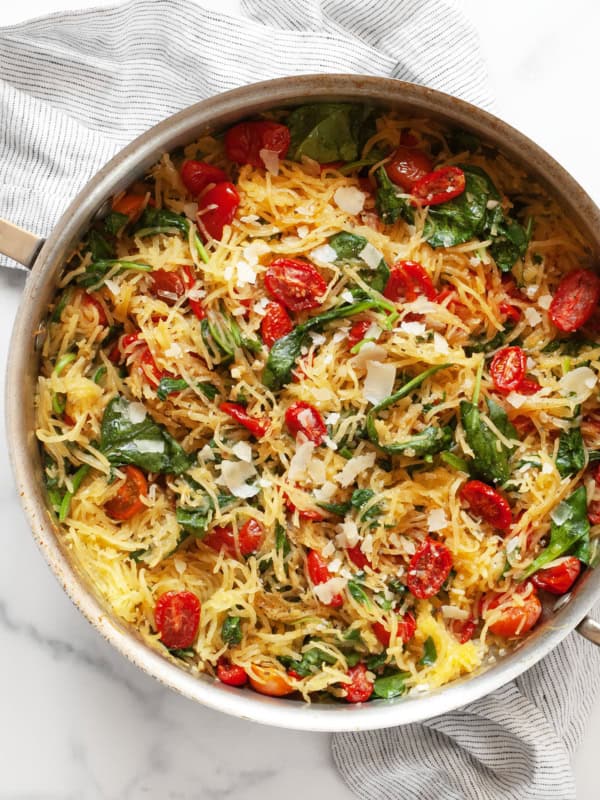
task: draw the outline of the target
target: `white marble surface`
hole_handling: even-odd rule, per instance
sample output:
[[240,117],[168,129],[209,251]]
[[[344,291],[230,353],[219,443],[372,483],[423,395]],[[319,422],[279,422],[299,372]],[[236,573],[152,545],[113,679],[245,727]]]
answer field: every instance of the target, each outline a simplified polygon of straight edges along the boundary
[[[165,689],[141,673],[106,645],[71,605],[36,550],[21,514],[4,448],[0,450],[2,533],[3,546],[0,561],[0,717],[0,800],[73,800],[167,798],[174,800],[254,800],[280,797],[295,800],[309,796],[345,800],[352,796],[335,773],[329,757],[328,735],[281,731],[238,721],[201,708]],[[590,0],[572,0],[567,6],[554,0],[505,0],[501,5],[468,0],[463,3],[478,28],[498,102],[497,113],[549,149],[600,202],[600,166],[596,155],[599,115],[594,77],[597,73],[597,34],[600,24],[600,5]],[[600,706],[593,709],[585,741],[575,759],[579,800],[595,800],[599,797],[596,766],[600,731]],[[88,0],[4,0],[0,5],[0,26],[61,9],[103,5]],[[0,361],[6,363],[10,331],[23,283],[23,275],[0,271]],[[235,11],[239,0],[204,0],[204,4]]]

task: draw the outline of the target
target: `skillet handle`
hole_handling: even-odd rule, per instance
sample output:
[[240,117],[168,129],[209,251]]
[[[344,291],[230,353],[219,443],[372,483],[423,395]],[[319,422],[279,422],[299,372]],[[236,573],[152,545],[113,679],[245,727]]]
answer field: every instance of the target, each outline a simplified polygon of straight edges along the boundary
[[598,646],[600,646],[600,624],[587,615],[583,619],[576,628],[577,632],[583,636],[588,640]]
[[13,259],[29,269],[31,269],[41,248],[44,243],[44,239],[5,220],[0,217],[0,253],[5,255]]

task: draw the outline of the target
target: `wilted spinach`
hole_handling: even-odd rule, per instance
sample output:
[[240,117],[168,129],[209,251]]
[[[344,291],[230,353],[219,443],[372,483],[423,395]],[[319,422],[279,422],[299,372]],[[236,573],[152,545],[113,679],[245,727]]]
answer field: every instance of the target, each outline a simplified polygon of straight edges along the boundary
[[[471,464],[471,472],[475,475],[488,483],[501,484],[507,481],[510,476],[510,459],[515,447],[508,448],[484,422],[476,403],[470,403],[463,400],[460,404],[460,414],[467,442],[475,454]],[[501,406],[487,398],[488,414],[492,422],[507,439],[517,439],[517,433]]]
[[586,453],[580,427],[576,426],[561,432],[556,460],[556,464],[559,474],[563,477],[574,474],[582,470],[585,465],[585,459]]
[[329,238],[329,245],[335,250],[337,257],[334,263],[338,266],[350,265],[360,268],[359,276],[374,290],[382,293],[389,279],[390,271],[383,257],[374,269],[370,268],[365,269],[366,263],[360,255],[369,241],[365,237],[356,235],[346,231],[342,231]]
[[292,111],[286,121],[292,137],[287,157],[298,162],[304,155],[321,163],[338,161],[351,162],[359,158],[363,145],[375,130],[375,112],[373,108],[363,104],[335,103],[316,103],[300,106]]

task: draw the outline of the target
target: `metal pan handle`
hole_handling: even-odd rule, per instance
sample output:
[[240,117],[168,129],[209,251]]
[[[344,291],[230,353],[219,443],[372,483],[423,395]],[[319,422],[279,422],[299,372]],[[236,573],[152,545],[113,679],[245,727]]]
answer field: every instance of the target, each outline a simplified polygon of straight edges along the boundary
[[579,624],[576,628],[577,632],[596,645],[600,646],[600,624],[587,615]]
[[0,253],[5,255],[13,259],[29,269],[31,269],[41,248],[44,243],[44,239],[5,220],[0,217]]

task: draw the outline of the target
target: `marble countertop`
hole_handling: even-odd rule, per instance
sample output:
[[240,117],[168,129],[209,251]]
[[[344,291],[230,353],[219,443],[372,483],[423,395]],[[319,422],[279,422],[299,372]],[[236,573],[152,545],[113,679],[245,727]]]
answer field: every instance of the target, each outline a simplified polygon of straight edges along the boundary
[[[3,723],[0,738],[0,800],[135,800],[146,797],[179,800],[262,800],[284,796],[289,800],[326,796],[332,800],[345,800],[352,796],[331,765],[328,735],[266,728],[209,711],[171,692],[140,672],[107,645],[71,605],[37,551],[23,517],[13,483],[5,449],[0,454],[3,553],[0,562],[0,651],[2,655],[0,699]],[[464,0],[465,8],[479,30],[497,100],[497,113],[544,146],[600,201],[600,167],[595,158],[599,113],[591,83],[597,69],[597,31],[600,26],[600,6],[587,0],[571,0],[566,14],[563,5],[542,0],[505,0],[501,5]],[[586,738],[575,760],[579,800],[597,799],[597,746],[600,739],[600,704],[593,709]],[[0,364],[6,363],[10,331],[24,281],[23,273],[0,271]],[[61,9],[104,5],[87,0],[23,0],[0,7],[0,26]],[[204,4],[235,12],[239,0],[204,0]]]

